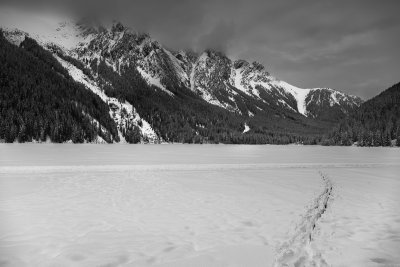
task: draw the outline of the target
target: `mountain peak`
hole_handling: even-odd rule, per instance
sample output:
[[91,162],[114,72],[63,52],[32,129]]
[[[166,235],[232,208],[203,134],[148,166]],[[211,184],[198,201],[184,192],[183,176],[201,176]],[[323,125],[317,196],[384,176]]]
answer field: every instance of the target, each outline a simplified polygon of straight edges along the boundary
[[235,69],[239,69],[243,67],[247,67],[251,64],[245,60],[239,59],[240,60],[236,60],[234,63],[234,67]]
[[263,71],[265,68],[262,64],[256,61],[255,61],[251,63],[253,64],[252,65],[255,70],[259,71]]
[[227,58],[227,57],[224,52],[220,51],[221,50],[212,49],[208,48],[210,49],[206,49],[205,52],[206,53],[208,57],[212,57]]
[[125,27],[121,22],[114,20],[113,23],[111,30],[111,31],[116,32],[123,32],[125,29]]

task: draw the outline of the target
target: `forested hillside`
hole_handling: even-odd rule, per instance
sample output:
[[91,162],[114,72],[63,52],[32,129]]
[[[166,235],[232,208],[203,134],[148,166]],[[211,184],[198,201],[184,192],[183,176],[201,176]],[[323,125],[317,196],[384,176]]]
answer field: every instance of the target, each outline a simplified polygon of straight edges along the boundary
[[27,38],[21,43],[20,47],[10,44],[4,37],[0,30],[0,139],[9,142],[45,141],[60,142],[71,141],[76,143],[97,141],[99,137],[107,142],[119,141],[119,138],[115,124],[109,115],[109,108],[99,97],[71,78],[67,72],[50,53],[37,44],[35,40]]
[[400,83],[397,83],[377,96],[365,102],[354,112],[346,119],[337,126],[324,142],[327,145],[350,145],[354,143],[360,146],[390,146],[392,141],[396,139],[397,146],[400,146]]

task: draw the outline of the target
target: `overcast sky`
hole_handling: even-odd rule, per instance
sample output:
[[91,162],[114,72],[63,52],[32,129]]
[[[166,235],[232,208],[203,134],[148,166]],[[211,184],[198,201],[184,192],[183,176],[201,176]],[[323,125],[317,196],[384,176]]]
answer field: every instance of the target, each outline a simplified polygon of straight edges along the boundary
[[[147,31],[156,39],[166,46],[173,49],[193,49],[199,51],[208,48],[222,50],[235,59],[239,58],[262,63],[273,75],[294,85],[305,88],[318,87],[329,87],[360,96],[365,99],[375,95],[400,80],[400,0],[277,0],[273,1],[265,0],[146,0],[142,1],[132,0],[41,0],[41,4],[71,12],[92,12],[101,16],[115,17],[137,30]],[[28,6],[42,7],[37,1],[27,0],[0,0],[0,3]]]

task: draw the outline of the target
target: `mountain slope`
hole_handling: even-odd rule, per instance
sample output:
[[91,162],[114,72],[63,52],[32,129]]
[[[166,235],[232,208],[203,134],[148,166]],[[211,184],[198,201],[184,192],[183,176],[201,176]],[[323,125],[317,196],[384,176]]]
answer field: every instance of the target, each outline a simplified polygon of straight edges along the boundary
[[[73,22],[68,19],[35,15],[3,10],[0,17],[0,25],[4,30],[5,37],[12,43],[19,46],[27,36],[36,40],[41,47],[52,53],[54,57],[73,79],[98,96],[108,105],[110,115],[116,125],[120,141],[133,142],[159,141],[176,142],[271,143],[314,142],[336,122],[344,117],[361,103],[361,99],[327,88],[301,89],[279,80],[269,74],[262,65],[241,60],[233,61],[220,52],[208,50],[200,54],[182,51],[178,52],[170,51],[146,34],[136,32],[125,27],[120,23],[114,23],[106,27],[86,21]],[[21,19],[21,15],[30,19]]]
[[53,57],[50,53],[44,50],[33,40],[28,38],[23,41],[20,48],[11,44],[5,39],[0,30],[0,112],[1,116],[0,123],[0,138],[8,142],[18,141],[22,142],[35,140],[44,141],[49,138],[52,142],[63,142],[67,141],[80,142],[86,140],[90,142],[104,140],[108,142],[119,141],[115,123],[108,115],[108,106],[98,97],[73,80],[68,73]]
[[[250,63],[244,60],[232,61],[223,54],[211,50],[207,50],[199,56],[187,61],[185,52],[176,53],[176,57],[187,72],[191,89],[208,102],[242,114],[251,114],[248,109],[238,107],[239,100],[237,96],[239,91],[245,94],[254,101],[259,101],[263,103],[276,108],[283,109],[309,117],[334,120],[338,116],[343,116],[361,104],[362,100],[357,97],[349,95],[327,88],[303,89],[293,86],[272,76],[266,71],[264,66],[256,62]],[[329,117],[330,112],[337,114]]]
[[397,83],[377,96],[369,100],[364,103],[344,121],[340,123],[330,135],[328,140],[324,141],[327,145],[350,145],[355,142],[360,146],[390,146],[393,139],[397,139],[397,145],[400,146],[400,83]]

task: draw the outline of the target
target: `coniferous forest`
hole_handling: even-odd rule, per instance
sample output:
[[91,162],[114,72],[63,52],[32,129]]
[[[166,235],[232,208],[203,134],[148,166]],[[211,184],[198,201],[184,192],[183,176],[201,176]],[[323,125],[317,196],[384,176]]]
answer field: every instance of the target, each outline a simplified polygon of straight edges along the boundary
[[[72,79],[65,70],[50,53],[39,46],[33,39],[27,38],[18,47],[9,43],[0,32],[0,116],[0,138],[8,142],[46,141],[48,139],[53,142],[63,142],[71,140],[76,143],[80,143],[86,140],[90,142],[95,140],[99,136],[107,142],[119,140],[115,123],[108,114],[108,106],[97,96]],[[104,128],[100,127],[99,122]]]
[[394,141],[396,146],[400,146],[400,83],[397,83],[377,96],[365,102],[347,118],[338,124],[325,140],[322,143],[326,145],[351,145],[355,143],[359,146],[391,146]]

